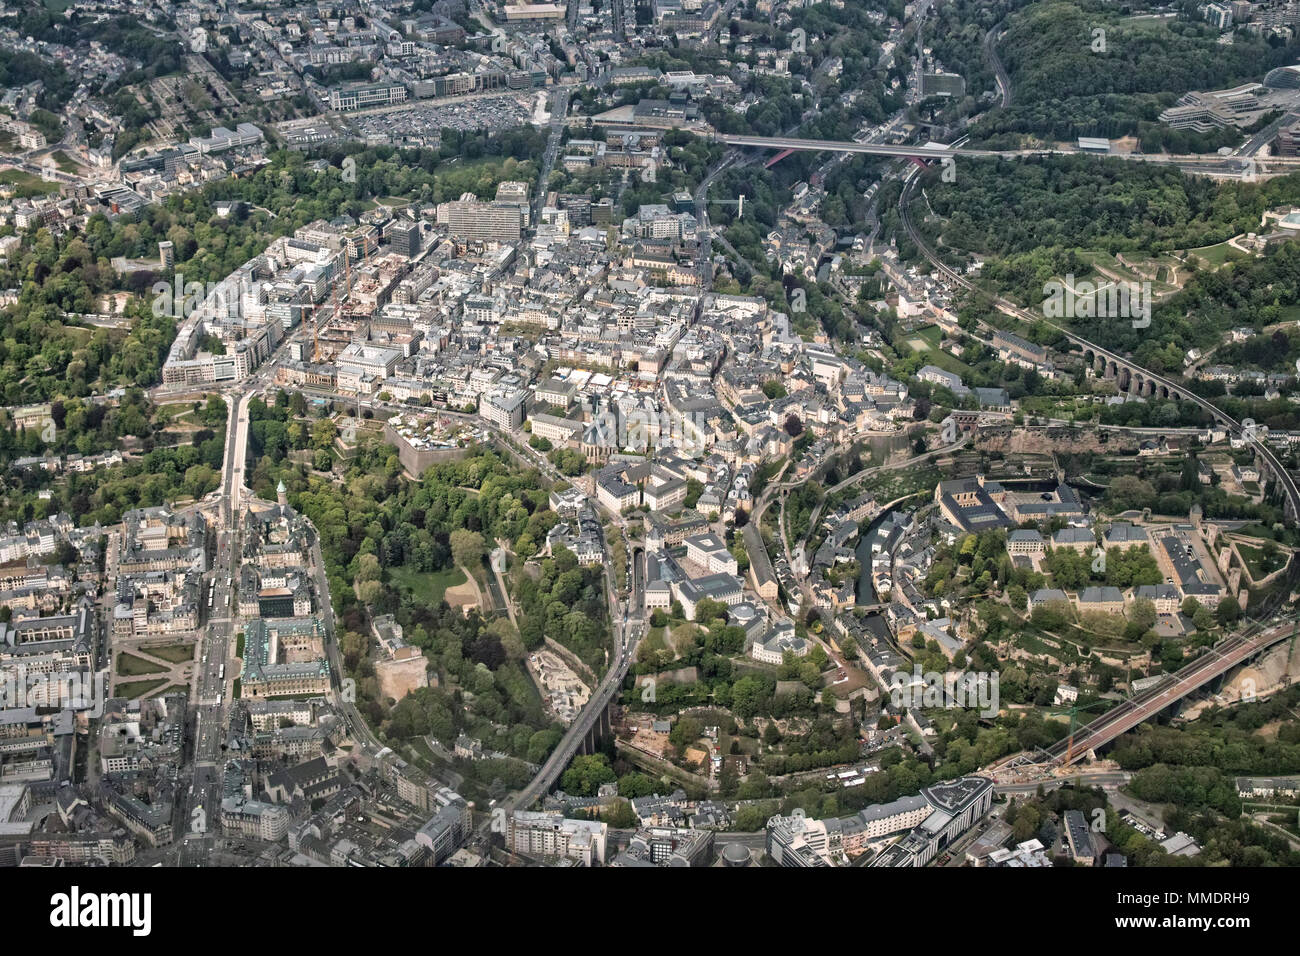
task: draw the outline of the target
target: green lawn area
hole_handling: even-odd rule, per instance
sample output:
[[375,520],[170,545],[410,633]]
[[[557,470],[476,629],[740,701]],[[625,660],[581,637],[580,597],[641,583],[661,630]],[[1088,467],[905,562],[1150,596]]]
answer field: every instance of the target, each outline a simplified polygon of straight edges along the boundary
[[1196,256],[1204,261],[1212,268],[1217,268],[1225,264],[1227,260],[1246,258],[1246,254],[1232,247],[1226,241],[1216,245],[1188,250],[1188,256]]
[[1122,18],[1119,23],[1126,29],[1161,30],[1166,29],[1175,19],[1147,15]]
[[860,482],[859,487],[872,491],[879,501],[891,501],[902,496],[916,493],[927,488],[932,490],[935,484],[943,477],[937,467],[928,463],[921,467],[913,467],[909,469],[895,469],[872,476]]
[[119,651],[116,662],[116,671],[119,676],[132,677],[164,672],[164,668],[137,656]]
[[389,581],[399,588],[411,591],[414,595],[435,605],[442,601],[445,591],[449,588],[458,586],[466,582],[465,574],[457,567],[436,572],[420,572],[404,567],[389,569]]
[[906,346],[914,352],[923,355],[926,363],[961,376],[969,374],[970,368],[956,357],[939,348],[944,336],[943,330],[936,325],[930,325],[900,335],[897,344]]
[[1286,559],[1286,553],[1279,550],[1268,560],[1263,548],[1245,544],[1238,542],[1237,548],[1246,565],[1251,577],[1257,581],[1284,566]]
[[0,183],[11,185],[15,188],[17,195],[21,197],[33,197],[57,192],[60,184],[44,181],[39,176],[15,169],[6,169],[0,172]]
[[144,680],[118,684],[115,692],[117,696],[133,699],[141,697],[169,682],[166,678],[151,680]]
[[177,424],[201,425],[198,415],[193,409],[193,402],[174,402],[155,406],[153,417],[154,421],[165,425],[170,424],[179,425]]
[[53,155],[56,165],[61,171],[69,173],[76,173],[79,167],[64,151],[57,151]]
[[1044,655],[1056,659],[1061,659],[1063,655],[1070,656],[1064,650],[1053,647],[1045,643],[1036,635],[1025,630],[1014,639],[1017,646],[1031,653]]
[[407,741],[415,752],[429,764],[434,764],[434,754],[423,736],[418,736],[407,739]]
[[[1169,282],[1171,267],[1182,267],[1182,263],[1171,257],[1162,255],[1150,256],[1130,253],[1124,257],[1133,265],[1123,265],[1115,255],[1101,250],[1081,250],[1078,255],[1092,267],[1088,273],[1076,275],[1078,279],[1087,279],[1100,287],[1110,284],[1113,275],[1124,281],[1139,283],[1150,281],[1149,274],[1139,273],[1136,268],[1153,268],[1158,276],[1151,289],[1155,295],[1167,294],[1175,289]],[[1103,269],[1111,275],[1103,273]]]
[[918,329],[908,335],[922,339],[932,348],[937,350],[943,337],[943,331],[938,325],[929,325]]
[[193,659],[196,644],[172,644],[162,646],[145,648],[149,654],[173,663],[182,663]]
[[1295,528],[1285,527],[1281,532],[1275,533],[1272,529],[1266,528],[1258,524],[1250,524],[1237,529],[1237,534],[1264,540],[1275,540],[1281,543],[1293,546],[1300,543],[1300,535]]
[[924,353],[926,363],[965,378],[971,372],[970,367],[948,352],[936,349]]

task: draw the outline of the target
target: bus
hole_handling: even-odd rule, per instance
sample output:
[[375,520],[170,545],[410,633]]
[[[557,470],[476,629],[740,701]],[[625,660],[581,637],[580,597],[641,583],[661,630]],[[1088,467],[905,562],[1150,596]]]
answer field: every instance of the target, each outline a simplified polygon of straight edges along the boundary
[[219,680],[224,682],[224,675],[225,667],[224,663],[220,665],[219,674]]

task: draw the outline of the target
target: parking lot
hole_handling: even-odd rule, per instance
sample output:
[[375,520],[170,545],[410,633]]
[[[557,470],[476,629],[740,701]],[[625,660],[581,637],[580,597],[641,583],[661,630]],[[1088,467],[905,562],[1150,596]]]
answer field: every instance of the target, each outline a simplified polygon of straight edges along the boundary
[[413,104],[408,108],[350,117],[348,121],[357,134],[367,142],[386,142],[395,145],[435,145],[442,129],[465,131],[487,130],[492,131],[516,128],[529,124],[534,112],[534,95],[530,90],[496,96],[486,96],[455,102],[441,101],[437,103]]

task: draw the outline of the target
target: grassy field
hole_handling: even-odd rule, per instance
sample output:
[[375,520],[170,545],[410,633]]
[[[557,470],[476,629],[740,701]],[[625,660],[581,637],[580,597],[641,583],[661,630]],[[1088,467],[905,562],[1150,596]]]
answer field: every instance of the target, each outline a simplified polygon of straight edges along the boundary
[[182,663],[193,659],[196,644],[172,644],[162,646],[145,648],[149,654],[172,663]]
[[1188,257],[1195,256],[1201,259],[1211,268],[1217,268],[1225,264],[1228,260],[1246,258],[1246,254],[1232,247],[1226,241],[1216,245],[1188,250]]
[[116,662],[116,671],[119,676],[128,677],[133,677],[164,672],[164,668],[137,656],[119,651]]
[[1270,529],[1257,524],[1250,524],[1239,528],[1236,533],[1245,536],[1267,540],[1275,540],[1286,545],[1293,546],[1300,544],[1300,532],[1293,528],[1287,527],[1283,529],[1278,533]]
[[[1181,268],[1186,271],[1178,260],[1166,255],[1144,256],[1130,253],[1124,257],[1132,266],[1123,264],[1114,254],[1098,250],[1081,250],[1078,257],[1092,265],[1090,273],[1077,275],[1077,279],[1086,279],[1099,286],[1105,286],[1113,281],[1109,273],[1123,281],[1134,283],[1152,281],[1152,293],[1156,296],[1167,295],[1177,289],[1170,281],[1172,269]],[[1153,271],[1156,277],[1153,282],[1150,277]]]
[[0,172],[0,182],[14,187],[16,194],[21,197],[32,197],[50,194],[58,191],[59,183],[46,182],[36,175],[15,169],[6,169]]
[[925,326],[907,334],[907,344],[915,350],[937,350],[943,337],[943,331],[936,325]]
[[1286,559],[1286,552],[1279,551],[1272,556],[1271,560],[1266,557],[1263,548],[1245,544],[1238,542],[1237,548],[1246,565],[1251,577],[1257,581],[1284,566]]
[[1143,15],[1123,18],[1119,21],[1121,26],[1130,30],[1138,30],[1159,31],[1167,29],[1174,19],[1156,16]]
[[151,680],[144,680],[118,684],[115,692],[117,696],[133,699],[142,697],[168,683],[166,678]]
[[926,363],[961,376],[969,374],[970,368],[956,357],[939,348],[944,336],[943,330],[936,325],[930,325],[905,334],[900,343],[905,345],[914,352],[922,354]]
[[871,490],[881,502],[891,501],[899,497],[933,487],[943,476],[938,468],[929,463],[921,467],[893,470],[869,477],[861,482],[860,487]]
[[432,765],[434,762],[434,754],[423,736],[417,736],[408,739],[408,743],[427,764]]
[[193,410],[193,401],[184,401],[157,405],[154,410],[153,421],[164,425],[192,425],[197,426],[201,424],[198,414]]
[[389,582],[399,588],[411,591],[414,595],[435,605],[441,602],[447,589],[466,583],[466,577],[460,569],[454,568],[436,572],[420,572],[407,568],[393,568],[389,570]]

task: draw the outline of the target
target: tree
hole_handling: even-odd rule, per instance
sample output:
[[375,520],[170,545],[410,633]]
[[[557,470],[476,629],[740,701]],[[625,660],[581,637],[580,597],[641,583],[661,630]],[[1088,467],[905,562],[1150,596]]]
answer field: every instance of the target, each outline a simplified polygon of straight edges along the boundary
[[355,589],[358,599],[363,605],[374,605],[384,593],[384,588],[381,582],[377,580],[359,581],[355,584]]
[[803,433],[804,429],[803,423],[798,416],[791,414],[786,419],[784,425],[784,430],[793,438],[797,438]]
[[1228,594],[1219,603],[1215,612],[1215,617],[1220,624],[1229,625],[1237,621],[1241,613],[1241,608],[1236,599]]
[[450,535],[450,545],[454,562],[471,570],[478,566],[482,562],[486,549],[485,541],[482,533],[461,528],[452,531]]
[[328,450],[336,437],[336,427],[333,420],[327,418],[318,420],[312,424],[311,435],[311,446],[317,450]]
[[1129,626],[1139,637],[1155,626],[1157,619],[1157,613],[1154,603],[1148,599],[1140,598],[1134,601],[1128,612]]
[[629,800],[617,800],[603,813],[603,820],[608,827],[618,829],[635,829],[638,824],[638,818]]
[[704,484],[697,479],[692,477],[687,479],[687,492],[684,504],[685,508],[690,509],[695,507],[704,490]]
[[725,603],[711,599],[703,598],[696,604],[694,620],[704,625],[715,619],[727,619],[728,609]]
[[1018,585],[1013,584],[1007,587],[1006,593],[1011,606],[1019,610],[1025,610],[1027,606],[1027,594],[1024,588]]
[[606,783],[611,783],[616,780],[616,776],[605,754],[599,754],[575,757],[561,779],[561,787],[567,794],[586,797],[595,796],[600,786]]

